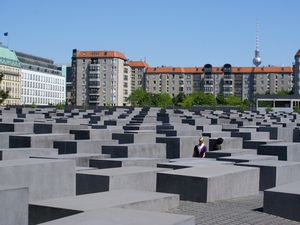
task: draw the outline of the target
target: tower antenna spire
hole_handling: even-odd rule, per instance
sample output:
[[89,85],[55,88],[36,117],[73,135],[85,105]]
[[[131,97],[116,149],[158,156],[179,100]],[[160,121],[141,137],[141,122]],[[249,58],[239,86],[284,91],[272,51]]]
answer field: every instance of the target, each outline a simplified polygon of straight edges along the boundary
[[258,34],[258,21],[257,19],[256,26],[256,43],[255,56],[253,60],[253,64],[257,67],[261,64],[262,61],[260,57],[260,54],[258,46],[258,39],[259,41]]

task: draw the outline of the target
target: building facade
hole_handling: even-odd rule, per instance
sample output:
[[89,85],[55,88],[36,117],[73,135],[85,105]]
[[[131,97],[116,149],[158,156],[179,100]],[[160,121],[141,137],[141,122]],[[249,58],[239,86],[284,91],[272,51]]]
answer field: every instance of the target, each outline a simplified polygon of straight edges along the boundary
[[16,55],[21,63],[21,104],[29,105],[33,104],[40,105],[56,105],[60,103],[64,103],[66,100],[66,66],[57,67],[52,60],[16,51]]
[[72,104],[79,105],[87,104],[88,105],[103,105],[122,106],[127,104],[127,98],[131,92],[131,68],[127,63],[127,58],[122,53],[114,51],[80,51],[74,48],[72,58],[72,67],[71,71],[72,75]]
[[207,63],[204,67],[187,68],[177,67],[147,67],[145,74],[145,91],[155,93],[169,93],[172,98],[182,92],[188,95],[197,91],[203,91],[217,96],[219,93],[225,96],[234,95],[244,100],[247,99],[251,101],[253,100],[255,94],[276,93],[283,90],[291,91],[293,87],[293,67],[276,67],[272,66],[268,67],[233,67],[229,64],[226,64],[222,67],[214,67]]
[[295,56],[294,71],[294,90],[293,88],[294,93],[299,95],[300,93],[300,49],[299,49]]
[[114,51],[79,51],[75,49],[73,51],[71,71],[72,81],[71,96],[72,104],[77,105],[87,104],[90,105],[110,105],[121,106],[128,105],[127,99],[131,92],[138,88],[141,88],[148,92],[157,94],[162,93],[167,93],[173,98],[181,92],[189,96],[192,92],[202,91],[206,93],[210,93],[216,96],[221,93],[225,96],[234,95],[243,100],[247,99],[252,102],[257,94],[274,94],[283,90],[288,91],[292,91],[297,78],[299,83],[299,63],[300,54],[296,57],[296,62],[294,69],[298,67],[298,78],[295,77],[293,67],[282,66],[275,66],[235,67],[230,64],[225,64],[220,67],[215,67],[210,64],[206,64],[202,67],[150,67],[146,62],[140,61],[129,61],[122,53]]
[[0,45],[0,73],[3,73],[4,75],[0,84],[0,89],[5,91],[9,91],[9,95],[7,99],[1,104],[3,105],[20,105],[21,103],[21,65],[16,55],[13,51],[10,51],[7,47],[3,46]]

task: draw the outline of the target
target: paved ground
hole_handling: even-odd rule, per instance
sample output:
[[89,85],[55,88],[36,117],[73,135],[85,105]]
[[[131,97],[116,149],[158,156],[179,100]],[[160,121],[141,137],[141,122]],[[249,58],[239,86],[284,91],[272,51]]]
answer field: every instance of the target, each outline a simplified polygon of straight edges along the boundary
[[300,223],[298,222],[286,219],[276,216],[268,214],[262,212],[263,202],[263,191],[258,195],[238,198],[227,200],[219,201],[212,203],[200,203],[185,201],[180,201],[179,207],[171,212],[171,213],[187,215],[195,215],[196,219],[196,224],[213,225],[225,225],[223,224],[237,225],[299,225]]

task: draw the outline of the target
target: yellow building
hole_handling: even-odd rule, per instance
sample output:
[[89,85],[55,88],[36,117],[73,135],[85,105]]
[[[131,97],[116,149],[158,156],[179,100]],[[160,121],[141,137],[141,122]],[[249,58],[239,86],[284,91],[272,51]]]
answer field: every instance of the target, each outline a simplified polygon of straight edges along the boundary
[[0,73],[3,73],[4,75],[0,84],[0,89],[5,91],[9,91],[9,97],[1,104],[4,105],[20,105],[21,103],[21,65],[15,53],[4,46],[0,46]]

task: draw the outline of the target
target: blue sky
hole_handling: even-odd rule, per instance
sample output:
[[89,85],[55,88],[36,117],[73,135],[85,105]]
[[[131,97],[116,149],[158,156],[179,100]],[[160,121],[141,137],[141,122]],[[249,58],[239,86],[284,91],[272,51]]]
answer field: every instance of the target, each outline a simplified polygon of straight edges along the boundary
[[[279,66],[292,66],[296,52],[300,49],[300,37],[299,18],[300,0],[275,0],[271,1],[263,0],[253,0],[249,1],[237,0],[99,0],[75,0],[69,1],[59,0],[2,0],[1,6],[0,33],[0,41],[11,49],[51,59],[56,63],[71,63],[72,49],[87,50],[112,50],[124,53],[127,58],[134,61],[144,60],[153,67],[164,65],[169,66],[187,67],[202,66],[207,63],[217,66],[223,66],[226,62],[234,66],[253,66],[252,61],[254,55],[256,39],[256,20],[259,20],[259,48],[262,60],[262,66],[274,65]],[[5,31],[9,33],[8,37],[4,36]]]

